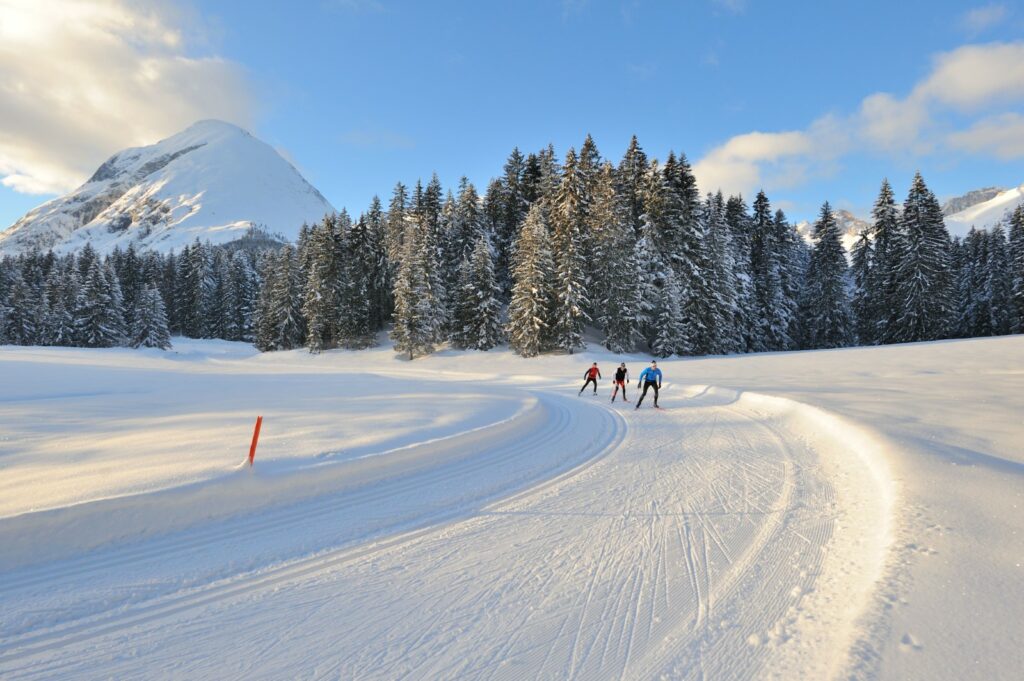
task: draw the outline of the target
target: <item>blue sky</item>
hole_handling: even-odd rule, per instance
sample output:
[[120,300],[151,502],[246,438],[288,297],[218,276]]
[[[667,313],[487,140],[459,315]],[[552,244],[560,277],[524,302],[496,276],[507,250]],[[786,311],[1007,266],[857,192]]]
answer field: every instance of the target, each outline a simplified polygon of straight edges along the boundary
[[[83,20],[100,38],[69,36],[62,63],[22,52],[24,63],[7,68],[0,55],[0,75],[20,66],[31,91],[0,91],[25,112],[53,95],[69,53],[83,63],[76,79],[87,83],[90,58],[100,64],[93,87],[64,97],[68,115],[0,124],[0,225],[7,225],[40,201],[83,180],[101,160],[125,145],[149,143],[187,126],[190,118],[221,117],[236,121],[282,151],[336,207],[359,213],[376,193],[386,198],[396,181],[413,182],[436,171],[447,187],[465,174],[482,189],[514,146],[528,152],[553,142],[560,155],[592,133],[603,155],[617,162],[634,132],[649,155],[664,158],[669,149],[686,152],[703,186],[750,194],[761,187],[796,219],[811,217],[824,199],[862,213],[868,209],[884,175],[903,193],[917,168],[940,197],[991,184],[1013,186],[1024,181],[1024,7],[1014,3],[908,2],[809,3],[754,0],[663,2],[399,2],[391,0],[322,0],[300,3],[215,0],[176,4],[83,0],[75,8],[100,7]],[[96,89],[112,78],[107,54],[111,35],[122,42],[123,84],[109,93],[117,111],[94,105]],[[139,68],[153,63],[156,82],[140,91]],[[51,44],[60,28],[45,26],[36,31]]]

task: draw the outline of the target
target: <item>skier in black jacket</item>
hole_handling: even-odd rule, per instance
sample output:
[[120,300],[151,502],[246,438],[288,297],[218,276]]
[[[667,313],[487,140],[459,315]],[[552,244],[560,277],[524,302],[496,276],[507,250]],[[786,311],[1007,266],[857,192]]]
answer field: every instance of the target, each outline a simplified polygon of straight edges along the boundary
[[626,385],[629,381],[627,369],[625,363],[621,363],[614,376],[614,390],[610,401],[614,402],[620,387],[622,390],[622,401],[629,401],[626,395]]

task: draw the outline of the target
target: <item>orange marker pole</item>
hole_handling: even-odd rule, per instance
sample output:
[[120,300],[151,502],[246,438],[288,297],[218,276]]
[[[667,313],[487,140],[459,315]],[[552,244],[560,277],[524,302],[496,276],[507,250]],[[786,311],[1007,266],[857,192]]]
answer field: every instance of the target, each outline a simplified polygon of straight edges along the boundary
[[250,467],[252,467],[254,463],[254,459],[262,422],[262,416],[258,416],[256,422],[252,440],[248,460]]

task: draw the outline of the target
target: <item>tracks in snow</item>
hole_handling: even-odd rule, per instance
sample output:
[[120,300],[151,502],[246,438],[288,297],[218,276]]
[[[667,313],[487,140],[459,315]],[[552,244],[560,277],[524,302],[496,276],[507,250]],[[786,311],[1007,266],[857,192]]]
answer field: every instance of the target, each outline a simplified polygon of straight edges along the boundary
[[[129,676],[144,668],[149,675],[341,678],[758,678],[811,617],[803,608],[819,582],[843,502],[811,439],[780,412],[715,389],[688,397],[662,396],[669,411],[632,413],[628,434],[614,413],[543,395],[545,421],[527,429],[518,442],[463,459],[447,473],[422,472],[418,482],[444,488],[447,484],[492,482],[491,493],[422,515],[412,531],[310,556],[245,575],[231,577],[0,642],[0,670],[6,678]],[[337,498],[333,508],[299,507],[292,521],[273,515],[236,526],[239,544],[264,527],[286,530],[316,518],[336,519],[361,507],[394,501],[419,491],[415,476]],[[516,479],[548,480],[508,497],[512,484],[495,489],[493,480],[507,480],[515,460],[531,450],[550,466]],[[138,556],[113,551],[88,569],[115,571]],[[166,541],[133,550],[166,555],[174,544]],[[48,579],[71,577],[56,566]],[[29,594],[35,587],[27,580],[19,588]]]

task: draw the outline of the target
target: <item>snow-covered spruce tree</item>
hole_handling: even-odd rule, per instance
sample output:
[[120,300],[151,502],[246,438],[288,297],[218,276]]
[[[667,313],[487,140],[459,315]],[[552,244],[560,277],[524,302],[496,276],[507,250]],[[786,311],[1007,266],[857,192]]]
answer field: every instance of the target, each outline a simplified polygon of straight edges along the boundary
[[263,253],[258,262],[260,285],[256,303],[254,322],[254,345],[260,351],[265,352],[273,350],[274,331],[271,301],[271,286],[277,267],[278,254],[271,252]]
[[378,276],[376,247],[365,216],[361,216],[346,233],[342,241],[341,276],[339,294],[340,317],[339,322],[339,343],[344,347],[354,349],[370,347],[374,344],[376,332],[375,320],[380,314],[376,309],[379,299],[374,288]]
[[393,310],[393,303],[391,299],[392,279],[392,272],[388,258],[386,243],[386,220],[380,199],[374,195],[370,206],[364,217],[366,238],[365,245],[360,251],[361,270],[367,273],[369,280],[369,288],[372,301],[371,307],[370,328],[375,333],[383,329]]
[[132,347],[139,347],[158,348],[164,350],[172,346],[163,301],[159,292],[153,285],[146,285],[136,300],[134,321],[132,325],[133,333]]
[[589,305],[587,263],[585,257],[588,248],[585,221],[587,206],[584,179],[580,171],[575,151],[570,147],[563,168],[563,178],[552,209],[553,232],[552,240],[555,269],[552,329],[552,340],[554,346],[570,353],[584,347],[583,330],[590,317],[587,312]]
[[553,260],[543,210],[539,204],[534,204],[530,209],[520,231],[513,272],[513,284],[507,331],[510,348],[524,357],[534,357],[546,348],[548,331],[551,326]]
[[94,348],[121,346],[125,341],[124,322],[122,314],[119,288],[108,277],[108,269],[97,259],[93,260],[84,280],[78,308],[75,312],[76,337],[78,345]]
[[686,335],[686,329],[682,321],[682,314],[679,302],[681,297],[675,274],[668,267],[664,284],[659,292],[659,298],[657,304],[656,320],[651,350],[654,355],[660,357],[667,357],[673,354],[684,354],[690,351],[690,342]]
[[696,181],[684,154],[677,159],[671,152],[664,168],[666,190],[671,198],[675,223],[670,229],[671,238],[668,257],[674,271],[681,298],[680,305],[685,335],[692,347],[679,349],[681,353],[690,354],[697,352],[696,345],[708,334],[708,325],[712,323],[712,287],[708,277],[711,269],[709,245],[699,218],[699,199],[697,194]]
[[971,281],[971,268],[966,245],[958,236],[952,239],[950,251],[950,260],[954,278],[955,302],[954,318],[951,324],[950,335],[957,338],[964,338],[970,336],[970,322],[969,318],[973,301],[973,297]]
[[390,268],[390,280],[394,282],[404,249],[403,243],[409,205],[408,189],[401,183],[397,183],[392,194],[384,224],[385,238],[385,247]]
[[633,227],[626,223],[623,209],[615,190],[615,170],[609,162],[601,166],[594,181],[590,217],[592,233],[591,250],[594,266],[591,290],[596,303],[597,320],[605,335],[605,346],[614,352],[631,352],[643,341],[642,330],[640,289],[636,281],[636,263],[633,252],[635,240]]
[[874,326],[870,306],[870,295],[869,286],[873,255],[873,246],[867,231],[862,231],[851,250],[851,265],[850,270],[853,282],[853,288],[851,300],[851,310],[854,316],[856,333],[858,340],[861,344],[867,344],[874,335]]
[[260,305],[260,317],[257,347],[265,351],[288,350],[303,346],[304,340],[304,325],[301,311],[302,295],[302,278],[297,251],[290,245],[286,245],[274,256],[268,258],[268,264],[272,266],[265,279]]
[[302,312],[307,330],[305,344],[312,354],[335,347],[338,341],[340,318],[340,287],[342,262],[341,243],[342,235],[336,232],[337,222],[333,216],[329,216],[311,229],[308,244],[309,258],[303,290]]
[[463,261],[462,273],[457,298],[455,321],[452,336],[453,341],[457,347],[465,349],[488,350],[500,343],[503,337],[501,319],[500,289],[495,276],[491,247],[486,236],[481,235],[471,254],[471,259]]
[[211,248],[209,261],[210,267],[210,280],[207,298],[204,308],[204,327],[203,338],[213,338],[226,339],[228,335],[227,326],[229,311],[234,305],[229,279],[228,262],[229,255],[223,248]]
[[40,329],[38,325],[38,318],[37,309],[40,303],[32,288],[26,281],[19,267],[15,266],[8,276],[4,326],[3,335],[6,343],[17,345],[34,345],[38,343]]
[[753,321],[754,329],[752,351],[782,350],[787,347],[788,323],[782,286],[782,270],[783,266],[782,245],[778,240],[778,233],[768,198],[761,190],[755,197],[751,222],[751,269],[756,309]]
[[185,247],[178,259],[177,290],[175,297],[181,332],[185,337],[200,338],[206,336],[207,307],[210,303],[213,284],[211,256],[208,247],[197,239],[193,244]]
[[122,252],[117,248],[111,256],[112,263],[119,280],[124,300],[124,313],[126,321],[134,318],[136,301],[145,286],[145,282],[142,270],[142,261],[135,249],[134,244],[130,243],[127,249]]
[[391,335],[396,350],[408,354],[411,361],[417,354],[430,354],[440,339],[445,314],[435,293],[436,284],[433,274],[437,270],[436,257],[429,221],[425,214],[419,212],[414,219],[408,220],[404,239],[404,249],[394,291],[395,303],[394,325]]
[[779,349],[789,350],[794,348],[798,334],[797,321],[800,293],[809,255],[806,243],[789,223],[783,211],[777,209],[775,216],[776,241],[780,248],[782,305],[776,310],[781,317],[772,323],[785,332],[775,340],[780,343]]
[[177,283],[178,269],[178,258],[173,250],[161,262],[159,276],[159,286],[164,302],[170,330],[172,335],[181,331],[177,303],[177,292],[179,288]]
[[1019,334],[1024,332],[1024,206],[1018,206],[1013,213],[1010,220],[1009,241],[1010,265],[1010,299],[1009,304],[1011,333]]
[[494,212],[491,225],[496,252],[495,265],[496,275],[504,293],[511,290],[511,256],[514,242],[529,207],[529,200],[526,195],[525,176],[527,165],[526,159],[518,148],[514,148],[505,163],[502,177],[489,185],[485,202],[489,209],[484,212]]
[[753,278],[751,252],[751,219],[746,205],[741,196],[732,196],[725,202],[725,221],[729,229],[733,252],[733,263],[735,282],[735,303],[733,324],[738,341],[737,352],[749,352],[757,346],[758,316]]
[[904,242],[899,254],[896,290],[899,315],[896,321],[894,339],[900,343],[944,338],[949,331],[953,312],[953,291],[949,258],[949,238],[938,201],[925,184],[921,174],[916,173],[903,208],[901,231]]
[[229,283],[233,305],[228,311],[229,316],[226,325],[229,340],[252,342],[254,338],[254,323],[259,287],[259,283],[256,271],[249,256],[242,251],[237,251],[232,255],[229,265]]
[[637,313],[641,333],[648,346],[653,346],[656,336],[661,292],[668,278],[671,268],[664,260],[660,251],[655,244],[654,227],[645,213],[639,239],[634,244],[634,260],[636,264],[636,283],[639,306]]
[[815,242],[806,278],[800,313],[803,338],[803,347],[812,349],[819,348],[837,348],[849,345],[853,339],[853,322],[846,290],[845,278],[847,267],[846,255],[842,246],[840,232],[830,205],[826,200],[815,226]]
[[859,323],[862,331],[860,342],[874,344],[895,342],[895,324],[899,310],[899,303],[896,289],[898,276],[899,260],[904,241],[901,229],[899,212],[891,185],[884,179],[872,210],[873,221],[869,231],[872,248],[862,304],[865,320]]
[[1011,331],[1010,301],[1012,297],[1011,258],[1005,231],[1002,225],[997,224],[988,232],[988,258],[985,270],[985,285],[989,298],[988,321],[991,335],[1006,335]]
[[641,216],[647,211],[644,202],[644,194],[647,183],[648,163],[647,157],[639,143],[637,137],[633,135],[626,151],[617,169],[617,178],[618,192],[624,207],[626,222],[634,229],[638,238],[642,225]]
[[708,310],[709,318],[697,336],[692,339],[697,354],[724,354],[737,351],[742,343],[735,325],[736,313],[736,278],[730,229],[725,221],[724,200],[720,191],[717,195],[708,194],[702,206],[699,218],[708,246],[708,271],[706,275],[710,291]]
[[47,307],[46,314],[47,344],[55,346],[70,346],[74,344],[75,333],[74,312],[77,306],[77,293],[79,286],[77,271],[73,265],[66,267],[56,267],[52,268],[46,284],[46,298]]

